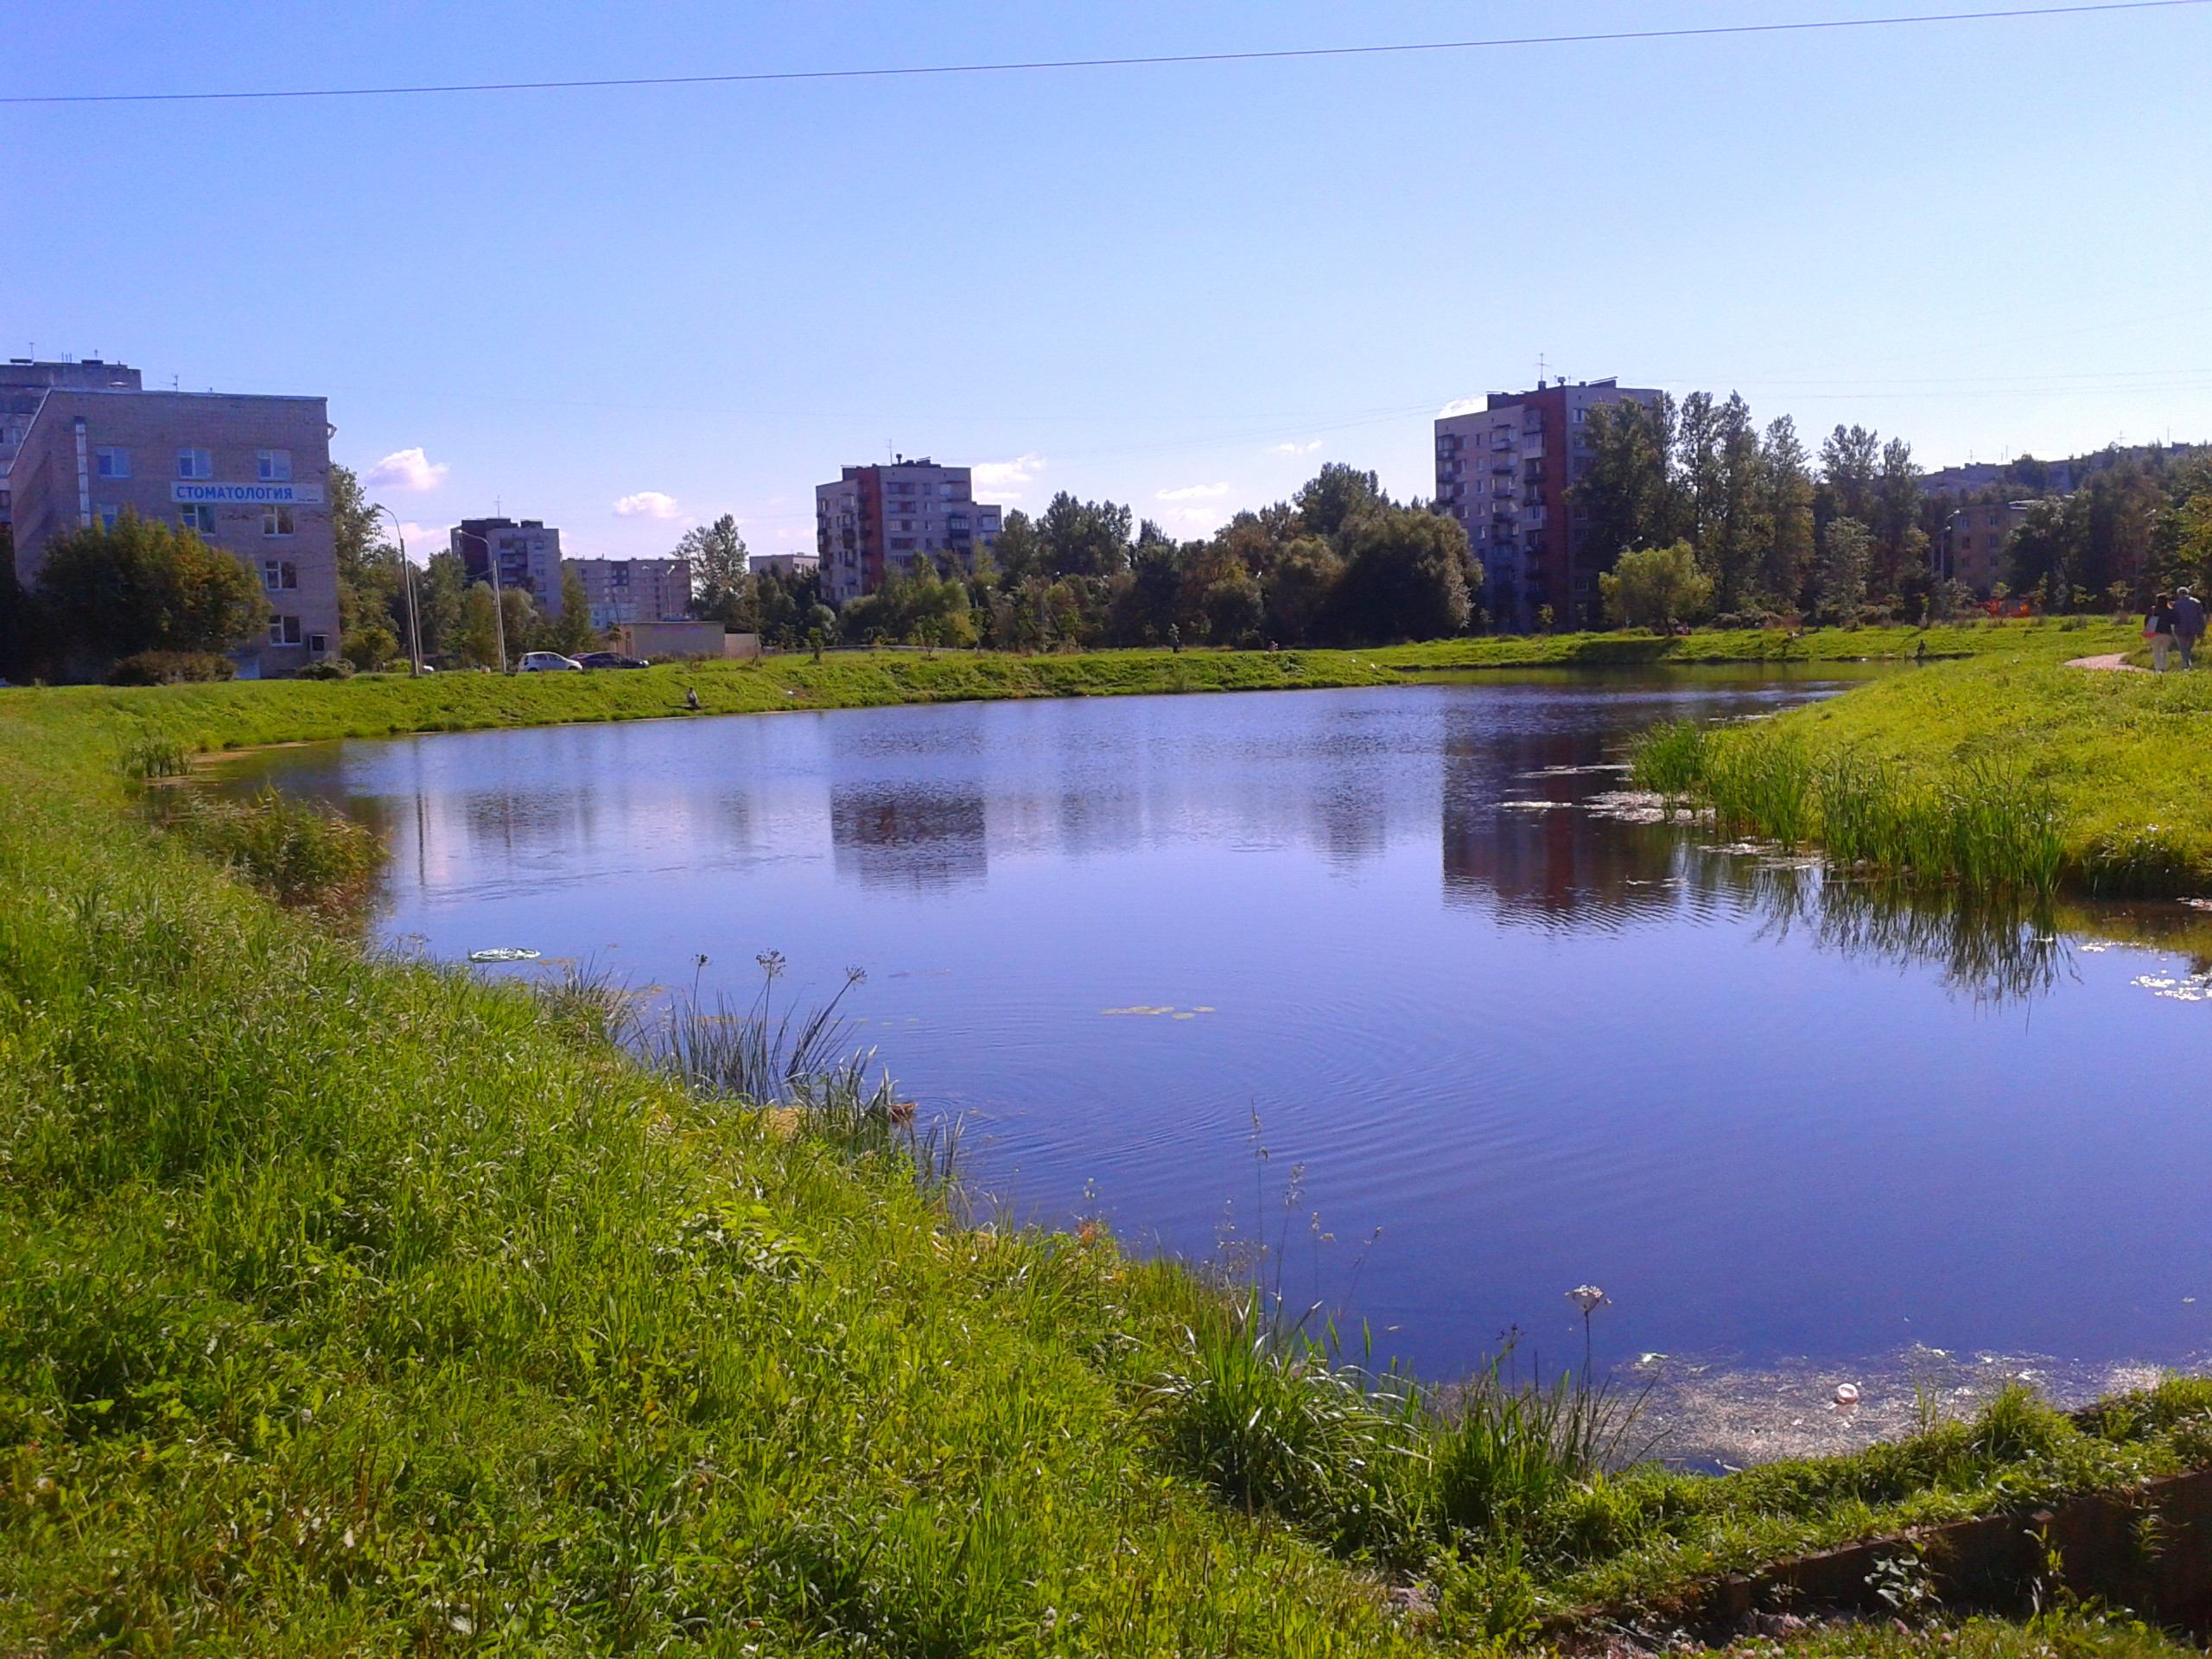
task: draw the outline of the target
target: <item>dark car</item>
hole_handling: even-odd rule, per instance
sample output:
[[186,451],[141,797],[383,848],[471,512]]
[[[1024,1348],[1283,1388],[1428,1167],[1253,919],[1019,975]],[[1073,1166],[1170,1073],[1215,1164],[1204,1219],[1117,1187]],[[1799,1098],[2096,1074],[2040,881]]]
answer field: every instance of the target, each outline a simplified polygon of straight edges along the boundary
[[639,669],[650,666],[649,661],[627,657],[615,652],[603,651],[586,653],[575,659],[586,670],[610,669]]

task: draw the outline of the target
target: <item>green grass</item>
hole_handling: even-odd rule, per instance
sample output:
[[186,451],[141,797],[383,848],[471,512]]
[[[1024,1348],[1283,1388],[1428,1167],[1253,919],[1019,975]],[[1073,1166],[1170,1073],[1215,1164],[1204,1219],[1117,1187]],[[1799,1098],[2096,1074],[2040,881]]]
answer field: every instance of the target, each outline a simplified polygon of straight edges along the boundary
[[2139,626],[2101,618],[1938,626],[1925,631],[1906,626],[1810,629],[1794,633],[1783,630],[1707,630],[1674,638],[1621,632],[1481,637],[1382,649],[1357,654],[1395,667],[1440,670],[1540,666],[1632,666],[1643,664],[1891,662],[1912,660],[1923,646],[1929,659],[1968,658],[2025,651],[2075,658],[2140,646]]
[[2212,892],[2212,769],[2198,763],[2212,707],[2212,673],[2155,676],[2069,670],[2062,658],[2078,653],[2081,634],[2030,639],[2022,630],[2018,649],[1888,677],[1756,727],[1694,736],[1669,734],[1666,750],[1647,749],[1646,785],[1676,793],[1706,791],[1732,825],[1786,840],[1823,838],[1830,855],[1979,885],[2063,883],[2087,893],[2115,897]]

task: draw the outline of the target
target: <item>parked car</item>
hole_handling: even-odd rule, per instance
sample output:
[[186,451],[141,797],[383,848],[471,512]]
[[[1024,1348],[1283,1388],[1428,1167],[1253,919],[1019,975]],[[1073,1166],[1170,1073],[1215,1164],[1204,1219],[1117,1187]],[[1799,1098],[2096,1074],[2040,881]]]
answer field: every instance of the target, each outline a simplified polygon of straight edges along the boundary
[[631,658],[614,652],[600,651],[582,654],[575,660],[585,670],[613,669],[642,669],[651,665],[647,660]]
[[519,672],[560,671],[582,671],[582,664],[555,652],[531,652],[524,655],[519,664]]

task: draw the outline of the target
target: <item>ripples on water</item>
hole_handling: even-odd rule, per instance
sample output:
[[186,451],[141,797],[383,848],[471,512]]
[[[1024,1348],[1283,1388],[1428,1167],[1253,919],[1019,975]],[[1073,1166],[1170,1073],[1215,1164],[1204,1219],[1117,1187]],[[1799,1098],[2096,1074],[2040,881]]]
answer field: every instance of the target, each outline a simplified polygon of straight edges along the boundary
[[797,988],[833,989],[847,962],[870,970],[853,1003],[868,1039],[925,1108],[965,1114],[976,1192],[1019,1219],[1102,1213],[1131,1242],[1202,1257],[1265,1233],[1288,1292],[1340,1302],[1385,1355],[1434,1376],[1467,1368],[1516,1323],[1531,1353],[1580,1351],[1567,1287],[1596,1281],[1613,1295],[1597,1331],[1611,1361],[1661,1351],[1752,1379],[1897,1366],[1916,1344],[2086,1376],[2196,1352],[2212,1304],[2212,1159],[2198,1066],[2206,1012],[2133,981],[2192,984],[2198,916],[2177,906],[2040,913],[1825,878],[1809,865],[1620,808],[1625,741],[1655,719],[1752,717],[1834,688],[1736,676],[916,708],[478,734],[280,751],[240,764],[238,779],[333,795],[389,833],[395,853],[385,930],[449,961],[495,944],[594,962],[637,985],[688,985],[704,951],[707,994],[746,995],[757,950],[785,951]]

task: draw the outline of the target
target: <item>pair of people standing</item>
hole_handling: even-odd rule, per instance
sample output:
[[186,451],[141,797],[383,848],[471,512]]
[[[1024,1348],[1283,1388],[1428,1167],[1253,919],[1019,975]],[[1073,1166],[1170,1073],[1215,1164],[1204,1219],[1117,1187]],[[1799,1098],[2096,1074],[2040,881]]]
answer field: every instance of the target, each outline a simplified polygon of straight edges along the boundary
[[2171,596],[2162,593],[2157,595],[2145,621],[2144,634],[2152,642],[2154,670],[2159,673],[2166,672],[2169,651],[2177,646],[2183,671],[2193,669],[2193,650],[2205,630],[2206,613],[2203,606],[2184,587]]

